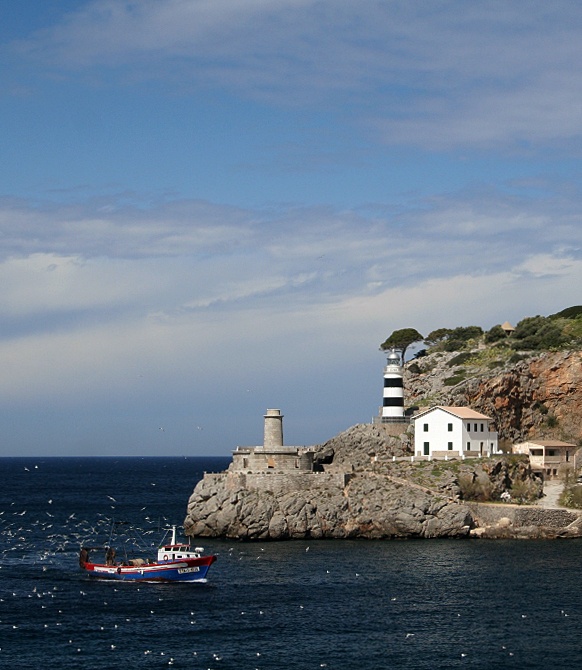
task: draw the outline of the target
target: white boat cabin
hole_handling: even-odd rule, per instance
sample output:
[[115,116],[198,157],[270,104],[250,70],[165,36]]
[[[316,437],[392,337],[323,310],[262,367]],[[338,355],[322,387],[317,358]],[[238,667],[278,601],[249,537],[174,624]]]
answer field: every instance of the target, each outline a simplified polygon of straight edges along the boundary
[[195,547],[194,549],[189,545],[176,543],[176,527],[173,525],[171,538],[169,544],[162,544],[158,549],[158,562],[166,562],[189,558],[200,558],[203,551],[203,547]]

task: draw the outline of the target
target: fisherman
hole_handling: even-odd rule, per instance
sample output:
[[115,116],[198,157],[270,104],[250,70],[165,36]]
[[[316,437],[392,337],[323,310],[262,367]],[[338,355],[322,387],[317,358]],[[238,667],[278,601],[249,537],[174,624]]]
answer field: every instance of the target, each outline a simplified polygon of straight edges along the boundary
[[84,547],[82,547],[80,552],[79,559],[79,564],[81,568],[84,568],[87,562],[88,564],[89,561],[89,554],[88,550]]
[[110,547],[107,549],[106,556],[106,564],[111,566],[115,564],[115,559],[116,553],[114,548]]

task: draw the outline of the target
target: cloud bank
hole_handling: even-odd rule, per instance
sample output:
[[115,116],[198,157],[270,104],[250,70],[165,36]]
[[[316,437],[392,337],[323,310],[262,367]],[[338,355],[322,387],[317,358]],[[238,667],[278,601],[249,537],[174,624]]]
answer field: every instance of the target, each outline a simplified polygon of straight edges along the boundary
[[536,143],[563,147],[574,138],[579,149],[582,102],[581,43],[582,9],[571,2],[504,2],[493,0],[473,4],[455,0],[427,4],[406,1],[296,0],[256,1],[216,0],[142,0],[138,2],[95,0],[66,15],[61,22],[10,45],[11,52],[60,72],[83,73],[103,81],[158,81],[184,91],[220,90],[273,105],[308,107],[316,100],[329,105],[339,105],[384,143],[410,145],[436,150],[462,148],[532,151]]

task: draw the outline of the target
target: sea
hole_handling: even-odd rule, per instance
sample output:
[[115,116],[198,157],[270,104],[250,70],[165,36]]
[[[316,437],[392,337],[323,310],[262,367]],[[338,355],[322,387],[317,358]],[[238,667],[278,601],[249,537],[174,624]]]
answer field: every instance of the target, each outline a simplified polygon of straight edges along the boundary
[[582,540],[527,541],[485,540],[421,540],[377,541],[307,540],[245,543],[224,539],[195,541],[217,557],[204,584],[127,583],[93,580],[78,569],[80,545],[104,545],[114,524],[134,529],[145,542],[155,546],[172,523],[182,527],[190,494],[204,473],[225,470],[229,458],[0,458],[0,669],[144,669],[175,667],[195,670],[380,670],[394,668],[476,668],[582,668]]

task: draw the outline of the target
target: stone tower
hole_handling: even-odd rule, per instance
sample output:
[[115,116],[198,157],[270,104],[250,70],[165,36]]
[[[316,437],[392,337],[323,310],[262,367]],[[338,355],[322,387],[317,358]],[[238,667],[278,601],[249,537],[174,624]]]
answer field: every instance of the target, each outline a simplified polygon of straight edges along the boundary
[[282,424],[283,418],[280,409],[268,409],[264,417],[264,433],[263,448],[283,447],[283,428]]

